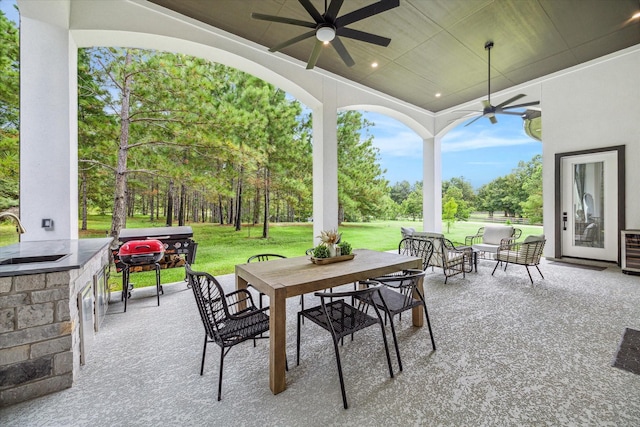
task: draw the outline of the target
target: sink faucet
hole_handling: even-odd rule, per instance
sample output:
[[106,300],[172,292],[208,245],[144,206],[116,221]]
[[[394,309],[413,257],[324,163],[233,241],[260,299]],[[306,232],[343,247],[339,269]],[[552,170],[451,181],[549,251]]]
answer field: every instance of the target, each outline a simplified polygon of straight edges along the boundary
[[0,218],[6,217],[10,217],[12,218],[16,221],[17,225],[16,230],[21,234],[26,232],[26,231],[20,220],[18,216],[12,213],[8,212],[1,212],[0,214]]

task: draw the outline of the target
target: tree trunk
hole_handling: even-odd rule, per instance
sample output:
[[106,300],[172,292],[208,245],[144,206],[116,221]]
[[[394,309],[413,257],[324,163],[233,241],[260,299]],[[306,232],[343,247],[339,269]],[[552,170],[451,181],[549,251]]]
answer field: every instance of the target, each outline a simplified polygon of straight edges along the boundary
[[154,180],[152,180],[151,185],[151,191],[149,203],[150,218],[149,218],[152,223],[154,220],[155,196],[156,198],[155,189],[155,184]]
[[264,191],[264,203],[263,210],[264,208],[263,226],[263,230],[262,237],[266,239],[269,237],[269,222],[270,200],[270,184],[269,179],[270,177],[268,168],[265,168]]
[[218,198],[218,202],[219,218],[219,222],[221,226],[224,225],[224,214],[223,209],[222,198],[219,194]]
[[243,166],[241,166],[237,185],[236,200],[235,219],[234,223],[236,232],[242,229],[241,217],[242,207],[242,201],[243,179]]
[[185,208],[186,198],[186,186],[183,182],[181,185],[179,204],[178,215],[178,225],[180,226],[184,226],[185,224],[185,212],[186,206]]
[[255,195],[253,204],[254,210],[253,208],[252,221],[253,225],[255,225],[259,222],[260,212],[260,188],[256,185],[255,191]]
[[157,181],[155,186],[156,202],[156,213],[155,217],[156,221],[158,219],[160,215],[160,210],[159,212],[160,206],[160,195],[159,191],[160,187],[158,182]]
[[[127,184],[126,180],[127,166],[128,144],[130,121],[129,122],[130,93],[131,95],[130,80],[131,76],[125,75],[124,81],[122,87],[122,100],[120,114],[120,124],[121,128],[120,135],[115,178],[114,203],[110,236],[116,239],[121,229],[125,227],[126,223],[127,203]],[[131,63],[131,52],[127,50],[125,61],[125,69],[126,71]]]
[[82,221],[81,230],[87,230],[87,180],[85,172],[81,172],[81,190],[82,204],[81,202],[82,210]]
[[172,226],[173,216],[173,188],[174,184],[172,179],[169,181],[169,185],[167,195],[167,205],[166,226],[169,226],[168,227]]

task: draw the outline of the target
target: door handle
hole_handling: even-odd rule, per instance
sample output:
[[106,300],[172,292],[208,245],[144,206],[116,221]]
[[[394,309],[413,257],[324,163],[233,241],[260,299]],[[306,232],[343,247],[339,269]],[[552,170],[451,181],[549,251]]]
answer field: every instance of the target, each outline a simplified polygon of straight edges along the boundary
[[566,224],[568,219],[567,212],[563,212],[562,220],[563,222],[563,231],[566,231],[567,229]]

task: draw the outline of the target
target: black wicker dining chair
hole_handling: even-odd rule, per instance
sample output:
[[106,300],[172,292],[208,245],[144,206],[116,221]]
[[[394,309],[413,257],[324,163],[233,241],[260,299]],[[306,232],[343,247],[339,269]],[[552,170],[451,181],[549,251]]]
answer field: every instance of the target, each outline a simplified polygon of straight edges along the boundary
[[[301,319],[306,318],[329,332],[332,337],[341,389],[344,409],[348,408],[338,342],[348,335],[352,335],[352,340],[355,332],[374,325],[379,324],[383,338],[390,377],[394,377],[387,339],[380,310],[373,302],[374,295],[380,298],[380,289],[384,287],[380,285],[352,291],[331,293],[325,292],[317,292],[313,294],[321,299],[321,305],[298,312],[297,331],[297,345],[296,362],[299,366],[300,355]],[[346,302],[344,298],[350,298],[356,296],[358,304],[354,306]],[[373,307],[376,314],[375,318],[367,313],[368,307]]]
[[432,241],[424,238],[415,238],[409,237],[401,240],[398,247],[398,254],[420,257],[422,260],[422,269],[426,270],[429,265],[433,253],[434,247]]
[[377,286],[380,282],[384,285],[380,290],[379,294],[374,294],[373,299],[373,303],[379,308],[385,312],[385,321],[388,314],[390,320],[391,328],[397,355],[399,370],[403,370],[395,328],[393,317],[413,308],[422,306],[430,337],[433,351],[436,347],[425,300],[423,293],[419,290],[418,285],[419,281],[423,279],[425,272],[417,269],[408,269],[399,274],[398,273],[386,276],[377,277],[369,281],[364,281],[360,282],[361,286]]
[[245,289],[238,290],[225,294],[219,282],[210,274],[202,272],[194,272],[187,263],[185,267],[189,284],[193,292],[204,327],[205,333],[200,375],[203,375],[207,344],[209,342],[217,344],[221,349],[219,371],[218,394],[217,401],[221,400],[222,383],[224,359],[232,347],[245,341],[269,337],[261,335],[269,331],[269,317],[265,312],[270,308],[266,307],[259,309],[255,306],[250,292]]
[[[287,257],[277,254],[263,253],[265,254],[260,254],[254,255],[248,258],[247,263],[254,262],[259,262],[268,261],[272,259],[282,259]],[[264,293],[258,291],[259,293],[259,307],[262,308],[263,306],[263,301]],[[247,286],[255,289],[252,284],[248,284]],[[304,300],[301,300],[302,305]]]

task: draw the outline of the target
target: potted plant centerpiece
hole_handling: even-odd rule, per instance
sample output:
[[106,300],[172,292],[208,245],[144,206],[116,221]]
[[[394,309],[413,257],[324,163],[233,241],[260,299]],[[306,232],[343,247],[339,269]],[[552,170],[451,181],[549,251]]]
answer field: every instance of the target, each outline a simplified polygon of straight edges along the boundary
[[311,261],[317,264],[325,264],[353,259],[352,248],[349,243],[341,239],[341,233],[338,233],[337,230],[330,230],[328,231],[322,231],[320,236],[316,236],[322,241],[319,245],[313,248]]
[[338,233],[337,230],[330,230],[328,231],[322,231],[320,236],[318,236],[321,240],[323,245],[327,247],[329,251],[329,257],[334,257],[337,255],[336,250],[337,245],[341,239],[341,233]]

